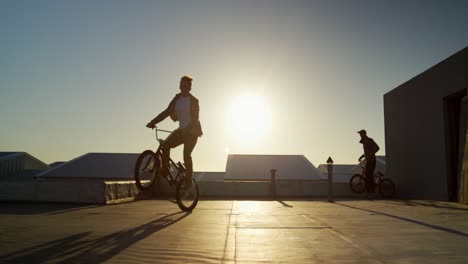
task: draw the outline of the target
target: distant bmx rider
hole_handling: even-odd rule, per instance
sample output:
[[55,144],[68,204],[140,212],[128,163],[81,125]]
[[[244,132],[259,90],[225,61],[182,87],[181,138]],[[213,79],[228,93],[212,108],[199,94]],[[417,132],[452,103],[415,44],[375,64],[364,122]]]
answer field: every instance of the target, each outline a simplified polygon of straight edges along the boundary
[[170,116],[173,121],[179,121],[179,128],[172,132],[164,141],[162,145],[162,161],[163,165],[158,174],[163,177],[167,177],[168,173],[170,150],[182,144],[184,145],[183,153],[183,157],[186,169],[186,178],[185,187],[192,185],[193,169],[193,164],[191,154],[197,142],[198,138],[203,134],[202,131],[199,119],[199,101],[190,93],[192,85],[192,77],[186,75],[181,77],[180,84],[180,93],[176,94],[170,103],[168,107],[146,125],[149,128],[155,128],[157,124],[169,116]]
[[365,129],[358,131],[359,135],[360,135],[361,139],[359,143],[363,144],[364,154],[359,157],[358,161],[360,162],[364,157],[366,160],[365,170],[366,178],[366,188],[368,193],[374,192],[375,187],[374,180],[374,171],[376,167],[376,158],[375,154],[379,151],[379,147],[372,138],[368,137]]

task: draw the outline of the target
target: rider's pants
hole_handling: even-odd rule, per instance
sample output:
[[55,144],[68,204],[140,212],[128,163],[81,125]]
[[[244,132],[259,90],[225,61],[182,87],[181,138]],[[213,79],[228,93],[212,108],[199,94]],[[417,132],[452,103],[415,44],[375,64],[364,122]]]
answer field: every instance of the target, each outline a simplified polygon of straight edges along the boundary
[[191,134],[186,130],[177,129],[170,134],[166,139],[163,144],[162,151],[162,161],[165,166],[163,167],[168,168],[169,162],[170,152],[171,148],[174,148],[184,143],[183,156],[184,162],[186,169],[186,173],[187,177],[192,177],[193,171],[193,166],[191,154],[197,142],[198,137]]
[[376,167],[376,160],[375,156],[373,157],[366,157],[366,165],[365,167],[366,181],[367,192],[374,192],[375,187],[374,176],[374,171]]

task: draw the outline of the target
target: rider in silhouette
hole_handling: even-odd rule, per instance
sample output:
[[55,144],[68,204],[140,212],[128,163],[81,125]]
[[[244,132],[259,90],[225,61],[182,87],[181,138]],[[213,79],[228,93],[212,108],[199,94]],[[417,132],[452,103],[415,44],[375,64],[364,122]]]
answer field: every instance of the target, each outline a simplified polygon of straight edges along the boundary
[[198,138],[203,134],[202,131],[199,119],[199,101],[190,93],[192,85],[192,77],[185,75],[180,79],[180,93],[176,94],[170,103],[168,107],[146,125],[149,128],[155,128],[157,123],[162,121],[169,116],[170,116],[173,121],[179,121],[179,128],[172,132],[163,143],[162,148],[162,159],[163,165],[159,172],[160,176],[165,177],[168,175],[168,171],[170,152],[171,148],[174,148],[182,144],[184,145],[183,156],[186,169],[186,179],[185,186],[189,186],[192,184],[193,166],[191,154],[197,142]]
[[358,159],[359,163],[365,156],[366,162],[365,168],[366,180],[366,188],[368,193],[374,192],[375,187],[374,180],[374,171],[376,167],[376,158],[375,153],[380,149],[373,139],[367,136],[366,130],[360,130],[358,132],[361,138],[360,143],[363,144],[364,154]]

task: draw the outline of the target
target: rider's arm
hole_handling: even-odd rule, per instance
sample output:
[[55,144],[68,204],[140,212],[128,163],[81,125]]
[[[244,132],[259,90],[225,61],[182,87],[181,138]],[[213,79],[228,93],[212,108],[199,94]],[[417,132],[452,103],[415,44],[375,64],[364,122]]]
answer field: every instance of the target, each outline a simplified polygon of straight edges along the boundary
[[363,154],[359,157],[358,161],[360,162],[364,157],[365,159],[365,154]]
[[168,107],[152,120],[151,120],[150,124],[154,124],[154,125],[162,121],[170,115],[175,109],[176,97],[174,97],[168,106]]

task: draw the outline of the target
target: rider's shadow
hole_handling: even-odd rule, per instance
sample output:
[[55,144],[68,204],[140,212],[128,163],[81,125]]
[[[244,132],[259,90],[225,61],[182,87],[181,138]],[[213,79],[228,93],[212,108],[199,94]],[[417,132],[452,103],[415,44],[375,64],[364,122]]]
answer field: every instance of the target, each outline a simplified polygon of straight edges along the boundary
[[134,228],[113,233],[99,238],[87,240],[84,238],[92,232],[77,234],[65,238],[26,249],[23,249],[6,255],[0,256],[0,262],[5,263],[27,263],[32,262],[37,263],[41,263],[50,261],[66,263],[99,263],[109,259],[141,240],[151,235],[176,223],[189,215],[191,212],[177,212],[159,218],[147,223]]

